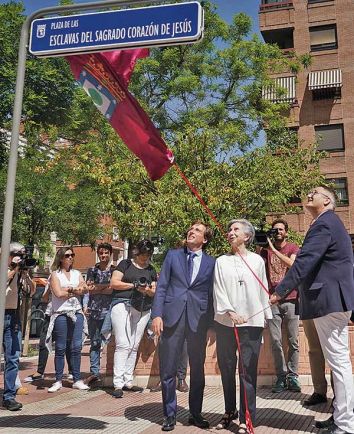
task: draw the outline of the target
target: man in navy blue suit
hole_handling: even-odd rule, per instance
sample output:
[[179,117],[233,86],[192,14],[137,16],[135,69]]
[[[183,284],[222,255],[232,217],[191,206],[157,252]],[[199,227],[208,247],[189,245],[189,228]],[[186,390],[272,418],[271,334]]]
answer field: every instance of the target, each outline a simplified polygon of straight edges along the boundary
[[[319,186],[308,194],[306,207],[310,212],[314,219],[306,236],[300,252],[297,256],[294,263],[280,284],[275,288],[275,292],[271,297],[270,302],[275,303],[286,296],[296,286],[299,290],[300,319],[313,319],[318,335],[323,353],[333,375],[335,396],[333,417],[328,420],[327,428],[323,433],[339,434],[354,433],[354,400],[353,379],[348,338],[348,325],[354,305],[353,251],[350,238],[342,222],[334,212],[335,206],[335,193],[327,187]],[[326,426],[325,420],[321,426]]]
[[155,335],[160,336],[159,353],[164,416],[162,431],[170,431],[174,429],[176,422],[177,403],[176,390],[176,377],[178,360],[181,354],[184,341],[186,338],[190,367],[190,381],[189,404],[190,412],[189,423],[202,428],[209,428],[209,422],[201,416],[204,387],[205,383],[204,368],[207,330],[213,319],[213,299],[212,292],[213,284],[214,258],[206,254],[203,250],[212,237],[212,229],[203,222],[197,221],[191,225],[187,233],[185,247],[178,249],[169,250],[163,264],[157,286],[152,311],[152,327]]

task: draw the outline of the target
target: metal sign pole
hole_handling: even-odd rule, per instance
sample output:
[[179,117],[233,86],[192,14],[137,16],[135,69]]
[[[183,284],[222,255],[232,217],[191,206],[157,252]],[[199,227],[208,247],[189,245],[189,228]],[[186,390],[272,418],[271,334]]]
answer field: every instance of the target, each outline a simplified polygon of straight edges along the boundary
[[[7,179],[5,203],[1,245],[0,274],[0,336],[3,337],[6,293],[7,283],[8,261],[11,237],[16,175],[17,166],[19,134],[20,128],[22,108],[25,68],[30,27],[33,20],[46,15],[83,10],[101,9],[116,6],[129,6],[137,4],[152,3],[157,3],[158,0],[109,0],[103,1],[65,6],[61,6],[50,8],[44,8],[37,11],[27,17],[22,27],[19,47],[17,73],[11,137]],[[0,361],[2,353],[2,346],[0,343]]]

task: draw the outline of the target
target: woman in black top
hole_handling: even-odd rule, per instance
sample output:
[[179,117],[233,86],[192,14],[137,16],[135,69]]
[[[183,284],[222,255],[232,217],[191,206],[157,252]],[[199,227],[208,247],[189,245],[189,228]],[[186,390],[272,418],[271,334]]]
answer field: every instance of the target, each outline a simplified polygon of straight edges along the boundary
[[141,240],[133,251],[133,258],[121,261],[113,273],[110,285],[113,290],[112,297],[112,308],[111,312],[112,326],[116,344],[114,358],[113,382],[115,390],[113,394],[116,398],[122,398],[124,390],[129,391],[142,391],[142,389],[132,385],[133,379],[133,373],[136,361],[137,351],[146,326],[149,320],[152,302],[155,291],[157,275],[155,270],[150,263],[154,248],[152,243],[148,240]]

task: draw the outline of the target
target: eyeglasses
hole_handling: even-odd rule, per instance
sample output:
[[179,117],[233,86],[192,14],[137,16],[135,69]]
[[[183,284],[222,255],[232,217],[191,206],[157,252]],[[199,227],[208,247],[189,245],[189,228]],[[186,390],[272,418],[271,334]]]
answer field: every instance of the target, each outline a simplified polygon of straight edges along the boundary
[[312,197],[317,194],[319,194],[328,199],[331,201],[333,200],[327,195],[323,193],[319,192],[315,190],[310,192],[306,195],[309,197]]
[[63,256],[66,258],[70,258],[70,257],[74,258],[75,257],[75,253],[67,253]]

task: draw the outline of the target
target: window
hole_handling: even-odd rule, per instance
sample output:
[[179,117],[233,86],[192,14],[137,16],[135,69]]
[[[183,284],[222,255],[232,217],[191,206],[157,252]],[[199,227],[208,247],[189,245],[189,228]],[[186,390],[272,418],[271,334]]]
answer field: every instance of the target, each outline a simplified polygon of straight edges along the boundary
[[314,3],[318,3],[323,2],[334,1],[332,0],[308,0],[308,4]]
[[345,206],[349,204],[348,194],[347,183],[347,179],[345,178],[333,178],[335,179],[331,179],[327,180],[332,183],[333,187],[336,192],[337,196],[337,205],[340,206]]
[[266,30],[261,32],[264,40],[267,43],[273,44],[277,44],[280,49],[289,49],[294,48],[293,32],[293,28],[284,28],[282,29],[270,30]]
[[337,38],[336,25],[329,25],[327,26],[319,26],[309,28],[310,34],[310,39],[311,51],[317,51],[331,49],[337,49]]
[[313,101],[315,101],[327,99],[331,99],[336,100],[341,99],[341,88],[326,88],[324,89],[317,89],[312,92],[312,97]]
[[269,11],[275,9],[289,8],[293,7],[293,2],[292,0],[288,1],[284,0],[262,0],[260,7],[260,11]]
[[344,150],[344,135],[343,124],[331,124],[333,125],[315,126],[316,141],[318,142],[318,149],[327,151]]

